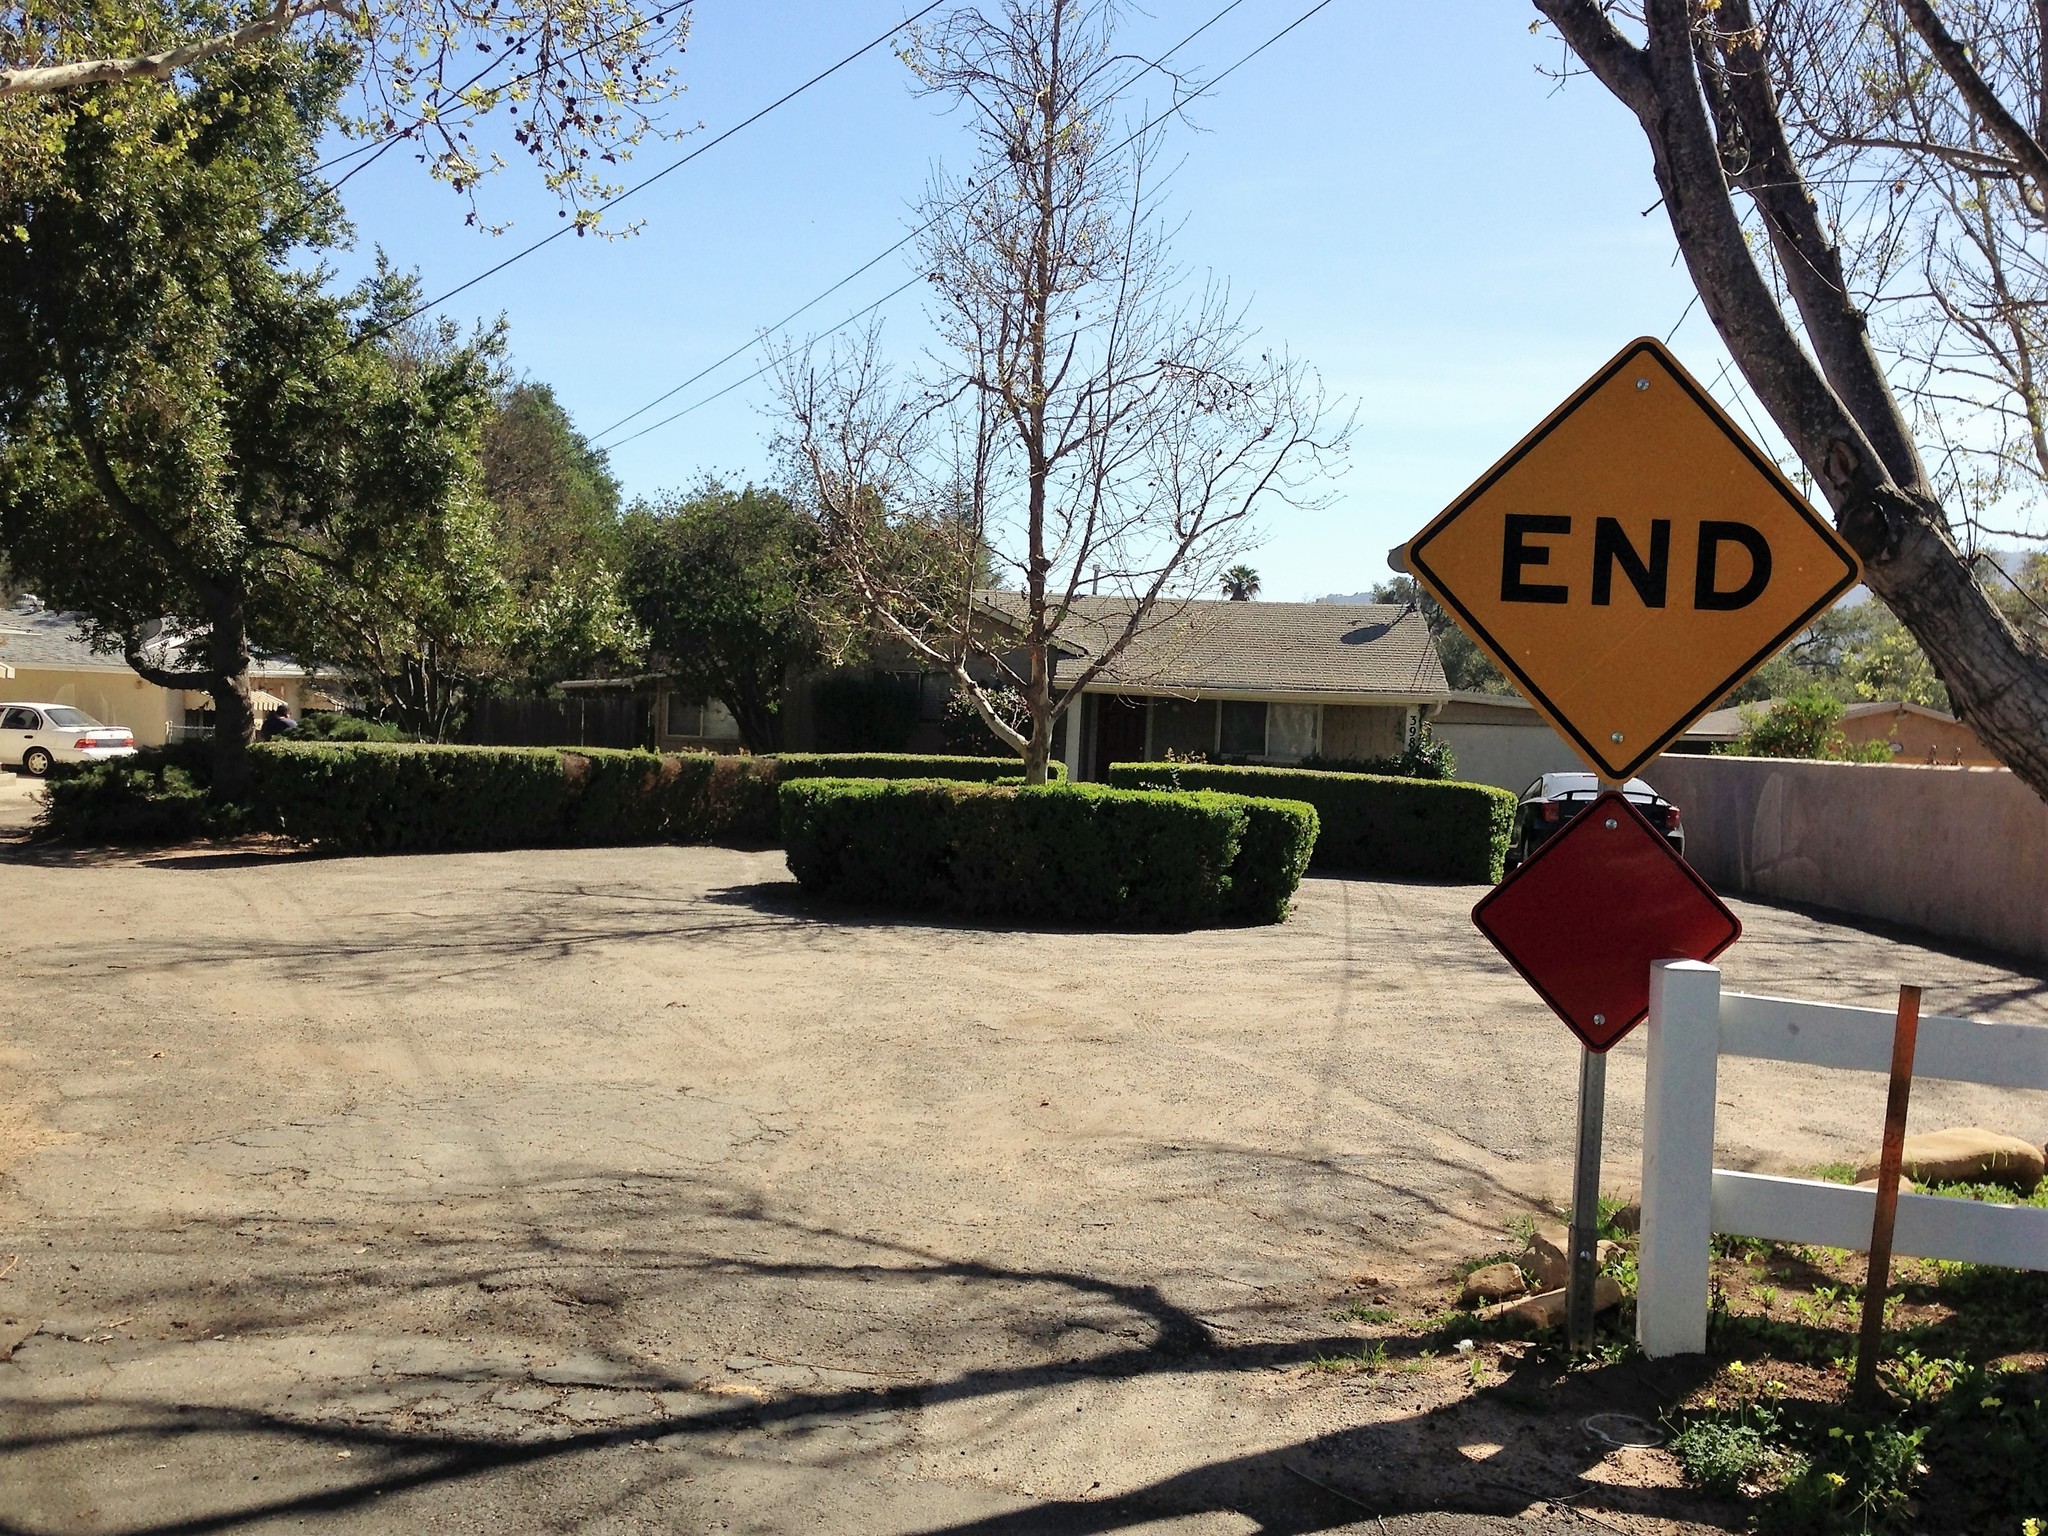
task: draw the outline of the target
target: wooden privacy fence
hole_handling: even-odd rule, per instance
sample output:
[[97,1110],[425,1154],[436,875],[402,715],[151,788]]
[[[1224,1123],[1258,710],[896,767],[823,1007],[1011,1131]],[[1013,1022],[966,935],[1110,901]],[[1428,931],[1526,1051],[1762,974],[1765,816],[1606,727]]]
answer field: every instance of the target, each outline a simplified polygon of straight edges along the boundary
[[[1706,1346],[1711,1238],[1715,1232],[1860,1250],[1869,1248],[1877,1192],[1827,1182],[1729,1171],[1713,1167],[1718,1058],[1725,1054],[1876,1073],[1889,1072],[1894,1025],[1893,1012],[1722,992],[1718,966],[1670,960],[1653,966],[1648,1029],[1637,1328],[1639,1342],[1649,1357],[1702,1352]],[[2048,1210],[1916,1194],[1900,1194],[1893,1252],[1903,1255],[2048,1271]],[[2048,1027],[1922,1016],[1913,1075],[2020,1089],[2048,1089]]]
[[462,736],[470,744],[501,746],[644,748],[652,745],[651,701],[640,697],[574,695],[566,698],[486,698],[478,703]]

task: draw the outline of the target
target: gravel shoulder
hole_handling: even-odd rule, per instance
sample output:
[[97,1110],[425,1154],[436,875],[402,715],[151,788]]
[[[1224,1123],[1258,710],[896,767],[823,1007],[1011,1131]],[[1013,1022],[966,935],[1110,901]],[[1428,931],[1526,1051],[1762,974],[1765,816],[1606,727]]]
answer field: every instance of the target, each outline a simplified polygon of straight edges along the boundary
[[[1566,1190],[1576,1047],[1466,921],[1476,889],[1313,879],[1285,926],[1184,934],[1031,933],[870,918],[806,905],[774,853],[652,848],[341,861],[212,854],[0,859],[10,1004],[0,1022],[0,1232],[0,1352],[11,1532],[276,1529],[1216,1531],[1545,1529],[1555,1496],[1591,1477],[1624,1530],[1678,1530],[1715,1519],[1638,1452],[1603,1458],[1557,1399],[1476,1393],[1456,1364],[1385,1378],[1303,1370],[1346,1342],[1345,1305],[1441,1306],[1451,1262],[1496,1248],[1507,1221]],[[1929,1010],[2048,1023],[2048,980],[1766,906],[1738,905],[1748,935],[1724,960],[1732,987],[1884,1006],[1904,979],[1927,986]],[[1724,1061],[1721,1161],[1786,1172],[1865,1152],[1883,1118],[1882,1080]],[[2048,1136],[2048,1098],[1929,1083],[1916,1088],[1913,1129],[1977,1122]],[[1641,1117],[1641,1044],[1626,1042],[1610,1069],[1608,1184],[1633,1185]],[[1627,1401],[1644,1383],[1597,1372],[1571,1390]]]

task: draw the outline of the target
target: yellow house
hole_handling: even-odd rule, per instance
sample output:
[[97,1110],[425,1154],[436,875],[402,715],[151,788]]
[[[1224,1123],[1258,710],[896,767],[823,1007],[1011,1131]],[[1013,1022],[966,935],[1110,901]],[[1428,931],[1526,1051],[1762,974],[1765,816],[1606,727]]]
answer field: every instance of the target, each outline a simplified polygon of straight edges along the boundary
[[[167,689],[140,678],[121,657],[93,651],[75,615],[53,612],[25,597],[14,608],[0,611],[0,702],[41,702],[74,706],[104,723],[129,728],[138,745],[159,745],[177,737],[205,734],[210,724],[210,702],[205,694]],[[268,713],[285,701],[297,713],[308,707],[332,707],[301,666],[277,660],[260,660],[251,665],[250,683],[260,713]]]

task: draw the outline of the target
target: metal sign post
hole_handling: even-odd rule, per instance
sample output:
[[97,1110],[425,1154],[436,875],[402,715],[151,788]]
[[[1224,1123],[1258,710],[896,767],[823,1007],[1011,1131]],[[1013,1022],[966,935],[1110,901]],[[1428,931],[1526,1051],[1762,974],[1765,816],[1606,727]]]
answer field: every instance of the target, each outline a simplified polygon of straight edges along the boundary
[[1595,1324],[1595,1290],[1597,1281],[1598,1209],[1604,1123],[1605,1054],[1581,1046],[1573,1205],[1569,1230],[1569,1259],[1567,1305],[1567,1328],[1569,1348],[1580,1353],[1592,1347]]

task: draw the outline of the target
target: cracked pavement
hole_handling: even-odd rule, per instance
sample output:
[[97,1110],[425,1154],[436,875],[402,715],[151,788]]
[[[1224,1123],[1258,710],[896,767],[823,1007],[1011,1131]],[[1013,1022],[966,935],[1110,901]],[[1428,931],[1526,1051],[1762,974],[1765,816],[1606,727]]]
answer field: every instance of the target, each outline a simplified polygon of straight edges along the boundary
[[[1476,890],[1313,878],[1284,926],[1168,935],[1017,931],[839,913],[806,904],[773,853],[649,847],[339,861],[186,851],[141,857],[16,853],[0,863],[10,1007],[0,1021],[0,1261],[0,1469],[0,1533],[323,1530],[1171,1531],[1561,1530],[1577,1519],[1549,1500],[1593,1486],[1622,1530],[1684,1530],[1715,1519],[1650,1462],[1590,1444],[1574,1403],[1636,1403],[1648,1388],[1625,1371],[1478,1391],[1455,1360],[1374,1376],[1303,1369],[1356,1340],[1340,1311],[1361,1301],[1419,1315],[1445,1303],[1451,1262],[1498,1248],[1507,1221],[1566,1188],[1576,1047],[1466,921]],[[1746,937],[1724,961],[1734,987],[1883,1005],[1902,979],[1924,983],[1930,1010],[2048,1022],[2048,985],[2037,974],[1745,903]],[[1882,1120],[1882,1080],[1724,1061],[1722,1161],[1785,1171],[1864,1152]],[[1977,1121],[2048,1134],[2048,1096],[1916,1086],[1914,1128]],[[1611,1058],[1608,1185],[1633,1185],[1642,1107],[1639,1041]]]

